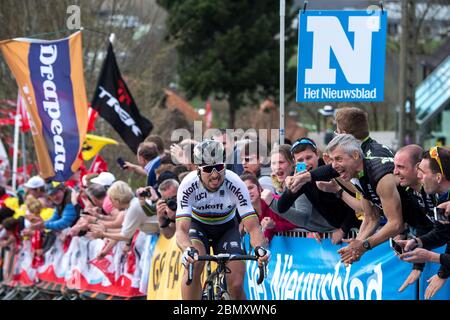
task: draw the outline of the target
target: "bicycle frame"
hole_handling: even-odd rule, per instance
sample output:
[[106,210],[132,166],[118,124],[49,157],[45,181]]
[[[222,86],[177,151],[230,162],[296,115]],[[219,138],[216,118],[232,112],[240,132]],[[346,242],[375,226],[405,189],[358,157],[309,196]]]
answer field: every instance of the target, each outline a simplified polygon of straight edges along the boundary
[[208,274],[204,284],[203,289],[202,300],[229,300],[228,287],[227,289],[226,275],[227,271],[226,262],[220,262],[215,270],[211,274],[211,267],[210,262],[208,262],[207,269]]
[[[230,299],[230,294],[229,296],[226,280],[226,274],[230,272],[226,265],[229,261],[233,261],[237,260],[241,261],[248,260],[258,260],[258,257],[249,255],[221,254],[216,255],[201,255],[196,258],[197,261],[207,261],[208,265],[207,269],[209,273],[203,287],[202,300],[226,300]],[[264,279],[264,266],[259,266],[260,274],[257,284],[261,284]],[[210,262],[213,261],[217,263],[217,267],[215,271],[211,273],[211,269]],[[193,269],[193,263],[190,267],[190,271],[188,274],[192,275]],[[188,278],[187,284],[191,283],[192,279],[189,275]]]

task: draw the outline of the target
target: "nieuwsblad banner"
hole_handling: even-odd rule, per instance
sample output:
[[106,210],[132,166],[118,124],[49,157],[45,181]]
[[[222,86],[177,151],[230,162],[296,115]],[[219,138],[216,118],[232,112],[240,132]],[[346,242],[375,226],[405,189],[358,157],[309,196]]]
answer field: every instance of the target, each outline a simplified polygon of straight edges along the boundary
[[[272,255],[268,270],[268,276],[262,285],[256,284],[259,271],[256,262],[248,263],[246,269],[245,289],[248,299],[253,300],[394,300],[416,300],[417,284],[411,285],[399,294],[398,290],[412,270],[412,264],[402,262],[393,252],[387,242],[364,254],[360,261],[348,267],[343,265],[337,252],[342,246],[332,245],[329,239],[324,240],[320,245],[315,239],[281,237],[274,237],[271,243],[270,248]],[[448,284],[440,293],[440,299],[450,299],[450,294]],[[421,276],[421,287],[426,287],[426,281],[431,275],[427,272]],[[420,299],[424,297],[422,291]]]
[[54,181],[64,181],[69,179],[82,162],[77,158],[86,134],[88,117],[87,112],[88,106],[83,71],[82,46],[81,32],[76,32],[67,38],[53,41],[19,38],[1,42],[0,47],[7,63],[17,82],[20,93],[25,99],[27,109],[34,125],[32,129],[33,138],[42,177],[47,178],[53,177]]
[[387,11],[376,10],[360,11],[322,11],[308,10],[299,12],[298,63],[297,68],[297,102],[342,101],[384,101],[384,75],[387,22]]

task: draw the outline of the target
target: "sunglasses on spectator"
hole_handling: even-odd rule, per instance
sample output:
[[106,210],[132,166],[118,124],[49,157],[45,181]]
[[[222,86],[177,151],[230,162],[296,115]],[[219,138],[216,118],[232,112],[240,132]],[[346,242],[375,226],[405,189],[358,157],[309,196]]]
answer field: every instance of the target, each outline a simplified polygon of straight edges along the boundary
[[431,158],[435,159],[439,166],[441,172],[444,176],[444,172],[441,160],[439,156],[438,149],[438,147],[436,146],[434,147],[432,147],[429,152],[431,157]]
[[211,173],[215,170],[218,174],[219,173],[225,169],[225,164],[221,163],[223,164],[207,165],[200,167],[203,172],[207,173]]
[[303,138],[299,140],[298,140],[293,144],[291,148],[291,152],[292,152],[300,145],[306,145],[304,144],[311,145],[316,151],[317,149],[317,148],[316,144],[312,141],[308,139],[304,138]]

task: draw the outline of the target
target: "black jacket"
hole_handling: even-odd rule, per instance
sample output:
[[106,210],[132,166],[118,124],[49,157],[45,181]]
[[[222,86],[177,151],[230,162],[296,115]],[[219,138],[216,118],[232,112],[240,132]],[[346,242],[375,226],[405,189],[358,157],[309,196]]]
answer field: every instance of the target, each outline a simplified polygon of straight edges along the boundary
[[[308,182],[300,190],[294,193],[287,189],[283,193],[278,201],[278,211],[282,213],[286,212],[294,203],[295,201],[300,195],[305,194],[314,207],[327,221],[331,225],[336,228],[341,228],[346,234],[351,228],[360,226],[360,222],[356,217],[354,210],[348,206],[345,202],[338,198],[337,198],[335,194],[321,191],[317,186],[315,182]],[[323,160],[319,159],[319,165],[323,164]]]
[[[450,245],[449,247],[450,239],[450,224],[442,224],[438,222],[433,224],[433,228],[430,232],[423,236],[419,237],[421,241],[424,248],[429,249],[433,249],[447,244],[445,252],[447,255],[450,254]],[[450,267],[446,264],[441,263],[441,266],[438,272],[439,277],[444,278],[450,277]],[[441,197],[438,201],[438,205],[445,202],[450,201],[450,195],[448,192],[446,197]],[[445,261],[448,262],[448,256]]]

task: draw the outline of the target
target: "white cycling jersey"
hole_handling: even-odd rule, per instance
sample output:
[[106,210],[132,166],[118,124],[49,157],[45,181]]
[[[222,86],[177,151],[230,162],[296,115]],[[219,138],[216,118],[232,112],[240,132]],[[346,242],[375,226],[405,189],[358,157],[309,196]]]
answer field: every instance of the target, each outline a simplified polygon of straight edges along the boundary
[[237,210],[242,220],[256,213],[251,203],[249,193],[245,184],[238,175],[226,169],[224,182],[217,191],[213,192],[208,191],[202,183],[196,171],[189,173],[183,180],[178,188],[177,199],[177,207],[176,218],[177,220],[185,218],[189,219],[193,218],[202,223],[212,225],[218,225],[226,223],[234,218]]

